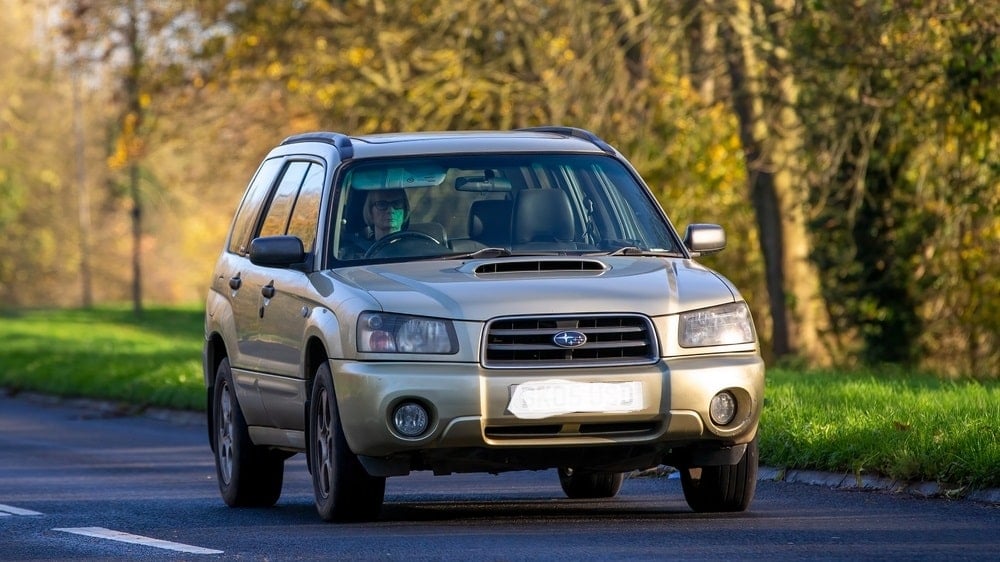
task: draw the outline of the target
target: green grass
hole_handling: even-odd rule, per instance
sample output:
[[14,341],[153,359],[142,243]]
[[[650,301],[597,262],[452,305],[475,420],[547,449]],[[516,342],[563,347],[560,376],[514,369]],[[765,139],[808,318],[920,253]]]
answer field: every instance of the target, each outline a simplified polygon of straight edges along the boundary
[[952,486],[956,491],[1000,487],[1000,384],[941,380],[927,376],[894,374],[797,372],[772,368],[768,373],[765,407],[762,418],[761,451],[762,461],[772,466],[882,475],[902,480],[932,481]]
[[[1000,383],[957,382],[897,373],[822,373],[773,368],[769,370],[761,430],[761,459],[763,464],[778,467],[880,475],[905,480],[940,482],[957,491],[1000,487]],[[200,305],[181,308],[151,308],[137,320],[128,307],[89,310],[0,312],[0,386],[11,392],[27,390],[63,396],[111,399],[140,408],[151,406],[202,411],[205,407],[201,365],[203,319]]]
[[203,309],[192,306],[185,308],[148,308],[137,320],[130,307],[75,310],[6,312],[0,314],[0,385],[11,391],[26,390],[62,396],[101,398],[121,401],[137,407],[156,406],[183,409],[205,409],[201,358],[203,323]]

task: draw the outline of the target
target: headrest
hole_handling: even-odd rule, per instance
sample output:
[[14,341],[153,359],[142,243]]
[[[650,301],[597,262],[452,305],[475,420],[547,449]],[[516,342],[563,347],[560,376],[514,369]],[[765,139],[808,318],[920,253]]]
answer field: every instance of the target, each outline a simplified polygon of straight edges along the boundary
[[555,188],[546,189],[527,189],[517,192],[514,203],[513,234],[513,244],[522,244],[532,242],[569,242],[575,238],[573,215],[569,200],[564,192]]
[[512,203],[508,200],[500,199],[492,200],[479,200],[472,203],[469,214],[469,238],[493,245],[505,245],[509,239]]

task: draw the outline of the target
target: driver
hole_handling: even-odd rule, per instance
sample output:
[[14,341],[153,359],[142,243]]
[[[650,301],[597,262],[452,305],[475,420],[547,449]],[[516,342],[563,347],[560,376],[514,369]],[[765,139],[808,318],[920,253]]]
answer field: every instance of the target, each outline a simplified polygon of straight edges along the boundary
[[342,250],[341,259],[356,259],[365,255],[368,250],[376,241],[394,233],[405,229],[409,220],[409,203],[405,190],[398,188],[369,191],[366,195],[362,211],[362,216],[366,226],[362,231],[354,233],[345,243]]
[[367,196],[363,212],[364,220],[368,228],[365,234],[370,242],[376,241],[387,235],[400,231],[405,227],[409,217],[409,208],[408,199],[403,189],[371,190]]

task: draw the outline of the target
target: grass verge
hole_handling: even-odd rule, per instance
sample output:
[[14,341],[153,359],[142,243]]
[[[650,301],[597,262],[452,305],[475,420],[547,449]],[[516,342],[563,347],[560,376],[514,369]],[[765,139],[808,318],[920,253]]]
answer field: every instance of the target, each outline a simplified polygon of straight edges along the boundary
[[[803,372],[777,368],[769,370],[761,431],[761,460],[765,465],[788,468],[875,474],[904,480],[931,481],[951,486],[959,493],[968,490],[1000,487],[1000,383],[986,383],[945,381],[927,376],[908,376],[897,373],[857,373]],[[140,407],[151,406],[201,411],[205,408],[201,361],[203,314],[200,306],[149,309],[137,320],[129,307],[88,310],[32,311],[0,313],[0,386],[11,392],[26,390],[62,396],[110,399]]]
[[140,318],[136,318],[130,307],[71,310],[4,312],[0,316],[0,385],[11,391],[27,390],[62,396],[98,398],[122,401],[139,407],[150,406],[183,409],[205,409],[201,362],[203,311],[199,306],[182,308],[153,308],[144,310]]
[[761,423],[761,460],[771,466],[844,472],[876,474],[902,480],[930,481],[953,487],[959,495],[964,489],[1000,488],[1000,384],[941,380],[928,376],[876,373],[797,372],[772,368],[768,373],[765,405]]

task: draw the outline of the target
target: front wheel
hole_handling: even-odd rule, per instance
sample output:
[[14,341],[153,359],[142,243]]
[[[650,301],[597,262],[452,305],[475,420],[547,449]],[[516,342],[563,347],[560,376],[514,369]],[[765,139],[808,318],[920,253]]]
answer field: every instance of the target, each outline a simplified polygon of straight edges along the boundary
[[236,396],[232,375],[228,359],[223,359],[217,370],[213,395],[213,432],[217,477],[221,495],[226,504],[231,507],[272,507],[280,497],[283,482],[284,462],[285,456],[279,452],[255,446],[250,439],[246,422]]
[[755,437],[747,446],[745,453],[738,463],[734,465],[695,467],[680,469],[682,487],[687,504],[696,512],[736,512],[745,511],[750,505],[755,493],[758,469],[758,441],[759,437]]
[[309,409],[309,429],[310,441],[308,451],[314,488],[315,502],[318,512],[325,521],[363,521],[377,518],[384,499],[385,477],[370,477],[348,445],[342,427],[330,367],[325,363],[317,369]]
[[568,498],[577,499],[585,499],[608,498],[614,497],[619,492],[624,480],[624,473],[616,472],[584,471],[571,468],[559,468],[558,472],[561,487]]

